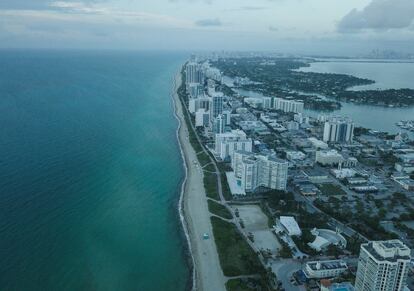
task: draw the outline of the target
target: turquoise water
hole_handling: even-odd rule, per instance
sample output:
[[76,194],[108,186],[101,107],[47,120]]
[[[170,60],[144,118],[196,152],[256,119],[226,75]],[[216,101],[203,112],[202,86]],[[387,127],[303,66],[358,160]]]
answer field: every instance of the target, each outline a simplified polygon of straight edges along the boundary
[[182,162],[175,134],[177,126],[169,94],[173,76],[185,58],[183,54],[148,53],[93,52],[0,51],[0,290],[184,290],[189,282],[189,270],[186,263],[186,245],[183,240],[177,210],[180,184],[183,176]]

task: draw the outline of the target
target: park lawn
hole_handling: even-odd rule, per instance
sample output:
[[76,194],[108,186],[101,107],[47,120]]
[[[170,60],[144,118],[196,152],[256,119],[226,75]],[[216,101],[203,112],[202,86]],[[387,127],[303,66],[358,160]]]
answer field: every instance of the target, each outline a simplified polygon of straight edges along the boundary
[[237,279],[231,279],[226,282],[226,290],[229,291],[251,291],[258,290],[257,288],[258,284],[260,287],[260,281],[256,279],[252,279],[244,280],[239,278]]
[[204,180],[204,186],[206,191],[207,197],[216,200],[220,200],[217,184],[217,177],[215,173],[205,172],[204,173],[204,177],[203,182]]
[[262,272],[263,268],[256,253],[251,248],[239,232],[234,224],[222,220],[222,219],[215,217],[211,217],[211,220],[213,228],[214,237],[216,244],[222,269],[225,276],[236,276],[257,274]]
[[226,207],[219,203],[209,199],[208,202],[208,206],[210,213],[221,217],[227,219],[232,219],[233,217],[231,213]]

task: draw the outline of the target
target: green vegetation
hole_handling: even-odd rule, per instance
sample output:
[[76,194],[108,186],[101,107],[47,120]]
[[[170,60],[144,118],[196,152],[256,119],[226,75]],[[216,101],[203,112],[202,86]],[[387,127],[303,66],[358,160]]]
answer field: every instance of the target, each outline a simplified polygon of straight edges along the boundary
[[354,130],[354,136],[359,136],[364,135],[369,133],[370,129],[369,129],[362,127],[355,127]]
[[229,186],[227,182],[227,178],[225,174],[225,172],[221,171],[221,179],[222,189],[223,195],[224,197],[227,201],[232,200],[232,195]]
[[213,228],[214,237],[219,255],[220,263],[225,276],[234,276],[258,274],[263,272],[263,268],[255,252],[250,247],[239,232],[234,224],[222,220],[222,219],[215,217],[211,217],[211,220]]
[[297,247],[303,252],[309,255],[313,256],[318,254],[319,253],[307,245],[309,244],[308,243],[312,242],[315,240],[315,236],[311,233],[310,229],[302,229],[302,236],[300,237],[295,237],[297,236],[292,237]]
[[344,223],[349,224],[351,227],[371,240],[385,240],[390,239],[397,238],[395,233],[388,232],[380,225],[381,217],[377,215],[372,215],[366,211],[362,202],[358,200],[355,208],[357,213],[354,213],[347,208],[343,207],[331,206],[331,202],[326,203],[319,199],[314,200],[314,205],[327,214]]
[[257,290],[257,288],[252,286],[254,286],[258,283],[255,281],[256,282],[251,282],[247,280],[239,279],[231,279],[226,282],[226,290],[229,291],[252,291]]
[[206,191],[207,197],[217,200],[221,200],[220,199],[217,186],[217,177],[215,173],[204,172],[204,186]]
[[215,172],[215,168],[213,164],[214,163],[210,163],[206,165],[203,167],[204,172],[205,171],[212,172]]
[[292,251],[288,244],[282,240],[279,240],[280,243],[282,247],[281,248],[278,255],[283,258],[292,258],[293,253],[292,252]]
[[[348,89],[354,86],[373,84],[374,81],[355,77],[350,75],[324,73],[306,72],[298,71],[299,68],[311,66],[308,62],[301,59],[293,58],[273,58],[251,57],[253,58],[233,59],[229,58],[225,59],[221,59],[213,63],[213,65],[223,71],[225,75],[232,77],[246,77],[255,83],[242,86],[242,89],[262,92],[264,95],[271,96],[291,97],[295,99],[300,99],[304,100],[306,108],[322,110],[334,110],[341,106],[337,101],[345,101],[358,103],[400,107],[414,105],[414,90],[410,89],[401,89],[353,91]],[[326,100],[316,95],[318,94],[329,97],[333,100]],[[301,94],[298,92],[307,92]]]
[[199,161],[201,166],[204,166],[210,163],[211,163],[210,156],[208,155],[203,151],[202,151],[197,154],[197,158]]
[[346,192],[343,191],[340,186],[333,184],[320,184],[316,187],[318,187],[322,194],[323,195],[329,196],[336,195],[346,195]]
[[231,213],[226,207],[219,203],[209,199],[208,202],[208,206],[210,213],[221,217],[227,219],[232,219],[233,217]]
[[347,236],[344,234],[343,234],[347,241],[347,245],[346,249],[352,253],[354,255],[359,255],[360,251],[360,246],[363,242],[364,244],[364,240],[360,239],[359,236],[355,235],[351,237]]

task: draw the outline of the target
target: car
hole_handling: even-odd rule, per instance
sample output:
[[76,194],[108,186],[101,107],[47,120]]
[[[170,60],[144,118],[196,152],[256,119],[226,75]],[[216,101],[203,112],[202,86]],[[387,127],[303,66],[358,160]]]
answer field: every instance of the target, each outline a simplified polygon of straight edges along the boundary
[[206,240],[210,238],[208,234],[206,233],[203,234],[203,239]]

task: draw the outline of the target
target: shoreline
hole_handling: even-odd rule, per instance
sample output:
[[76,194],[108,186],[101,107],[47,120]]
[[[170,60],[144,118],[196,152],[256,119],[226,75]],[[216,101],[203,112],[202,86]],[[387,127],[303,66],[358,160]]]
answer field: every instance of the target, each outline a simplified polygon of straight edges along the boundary
[[[226,291],[225,286],[226,280],[221,268],[217,250],[214,239],[207,200],[203,179],[204,175],[202,170],[199,166],[196,154],[188,139],[188,128],[184,116],[182,104],[177,92],[182,82],[180,69],[175,75],[173,81],[173,89],[171,96],[173,100],[174,110],[174,114],[179,123],[176,133],[183,162],[185,173],[181,188],[181,192],[179,202],[179,212],[180,218],[187,241],[192,263],[192,283],[191,290],[209,290]],[[210,239],[203,239],[204,232],[210,235]]]
[[182,224],[184,234],[186,241],[187,246],[188,254],[191,259],[191,264],[189,267],[191,275],[191,283],[190,290],[196,290],[196,270],[195,261],[192,249],[191,241],[187,223],[185,216],[184,209],[184,205],[185,187],[187,182],[188,176],[188,169],[182,144],[180,138],[180,131],[183,125],[183,123],[177,112],[177,107],[178,106],[175,96],[179,87],[179,79],[177,79],[177,75],[181,73],[179,71],[172,79],[173,85],[171,91],[171,95],[173,106],[174,112],[174,116],[178,122],[178,125],[176,131],[176,136],[179,147],[183,165],[184,171],[184,176],[181,184],[180,191],[180,195],[178,203],[178,210],[181,224]]

